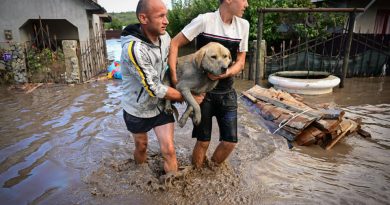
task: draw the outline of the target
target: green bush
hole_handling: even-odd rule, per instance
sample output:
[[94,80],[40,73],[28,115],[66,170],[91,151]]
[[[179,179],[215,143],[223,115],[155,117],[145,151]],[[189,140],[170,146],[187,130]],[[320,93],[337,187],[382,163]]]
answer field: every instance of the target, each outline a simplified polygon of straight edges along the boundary
[[28,73],[30,77],[34,76],[36,74],[46,74],[50,72],[53,65],[63,64],[64,60],[64,55],[61,49],[56,50],[58,51],[53,51],[47,48],[40,50],[35,47],[33,47],[27,50],[27,61]]

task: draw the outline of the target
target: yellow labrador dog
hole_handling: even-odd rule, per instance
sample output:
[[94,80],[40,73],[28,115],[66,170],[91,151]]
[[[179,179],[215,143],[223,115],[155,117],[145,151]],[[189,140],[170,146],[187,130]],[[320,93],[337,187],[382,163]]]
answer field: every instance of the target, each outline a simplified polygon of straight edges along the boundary
[[[201,118],[201,113],[199,104],[196,102],[191,93],[198,95],[212,90],[218,84],[218,80],[214,81],[208,78],[208,73],[219,75],[225,73],[232,61],[230,51],[225,47],[219,43],[211,42],[204,46],[196,52],[192,54],[178,58],[177,69],[177,76],[178,82],[176,86],[176,89],[181,92],[188,106],[179,121],[179,126],[183,127],[191,113],[194,111],[193,122],[195,125],[199,125]],[[171,103],[168,100],[165,105],[165,111],[172,113]]]

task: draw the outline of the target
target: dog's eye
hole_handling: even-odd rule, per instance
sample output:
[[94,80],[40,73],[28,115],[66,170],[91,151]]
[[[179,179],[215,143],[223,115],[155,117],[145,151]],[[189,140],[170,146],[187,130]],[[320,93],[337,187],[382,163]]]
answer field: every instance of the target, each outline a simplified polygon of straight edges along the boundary
[[217,56],[216,55],[212,55],[211,58],[216,59],[217,59]]
[[227,58],[227,55],[223,55],[223,58]]

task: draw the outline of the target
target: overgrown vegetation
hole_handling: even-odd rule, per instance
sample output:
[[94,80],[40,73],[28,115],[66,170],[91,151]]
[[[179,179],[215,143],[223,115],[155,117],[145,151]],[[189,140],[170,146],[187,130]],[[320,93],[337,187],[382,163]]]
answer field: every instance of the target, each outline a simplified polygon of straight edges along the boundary
[[35,47],[31,47],[31,48],[27,50],[27,58],[28,76],[32,82],[39,82],[49,77],[56,81],[55,77],[58,76],[58,72],[64,67],[64,55],[62,49],[57,49],[57,51],[53,51],[49,48],[45,48],[41,50]]

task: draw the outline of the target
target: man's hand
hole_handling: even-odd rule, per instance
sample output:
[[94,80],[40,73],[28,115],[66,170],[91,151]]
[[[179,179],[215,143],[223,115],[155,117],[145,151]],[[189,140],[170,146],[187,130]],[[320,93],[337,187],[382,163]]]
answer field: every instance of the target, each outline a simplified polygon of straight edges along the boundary
[[231,72],[230,68],[229,70],[228,68],[225,73],[219,75],[215,75],[210,73],[207,74],[209,79],[214,80],[214,81],[217,80],[223,79],[228,77],[232,75]]
[[201,104],[204,99],[204,98],[206,94],[207,93],[202,93],[198,95],[194,95],[193,93],[194,100],[195,99],[198,104]]

